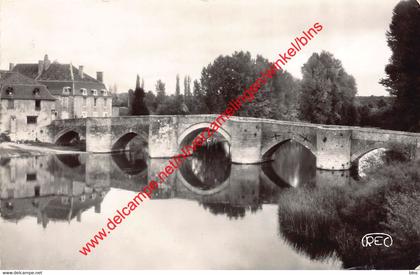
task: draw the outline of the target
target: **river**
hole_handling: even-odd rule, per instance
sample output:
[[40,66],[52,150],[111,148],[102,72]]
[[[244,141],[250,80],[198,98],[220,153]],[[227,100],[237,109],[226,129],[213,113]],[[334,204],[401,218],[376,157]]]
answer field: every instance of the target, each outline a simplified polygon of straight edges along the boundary
[[[369,255],[364,259],[360,259],[360,240],[363,235],[358,228],[343,231],[339,219],[329,212],[329,202],[337,199],[330,192],[352,192],[358,189],[359,183],[351,177],[348,171],[324,171],[315,169],[315,156],[299,143],[289,142],[279,148],[273,155],[274,161],[260,165],[236,165],[231,163],[229,154],[220,144],[216,144],[195,154],[186,161],[181,168],[168,179],[167,184],[160,186],[152,199],[131,215],[105,240],[86,257],[77,251],[120,209],[166,165],[166,159],[150,159],[142,152],[126,152],[115,154],[72,154],[3,159],[0,164],[0,194],[1,204],[0,233],[1,249],[0,253],[1,269],[175,269],[179,268],[220,269],[332,269],[378,267]],[[371,253],[372,258],[387,252],[381,249]],[[372,219],[373,224],[379,223],[376,219]],[[336,232],[343,233],[337,238]]]

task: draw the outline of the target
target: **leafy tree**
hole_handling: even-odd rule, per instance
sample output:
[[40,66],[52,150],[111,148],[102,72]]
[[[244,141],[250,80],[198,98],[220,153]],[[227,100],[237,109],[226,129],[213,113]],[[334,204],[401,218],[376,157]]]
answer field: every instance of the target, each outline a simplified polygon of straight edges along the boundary
[[394,108],[398,116],[395,116],[395,128],[411,131],[420,131],[420,79],[419,75],[420,69],[420,5],[416,0],[410,0],[406,1],[400,1],[393,10],[393,15],[389,30],[387,33],[387,42],[392,51],[390,62],[385,69],[387,77],[379,82],[387,87],[390,94],[396,96]]
[[302,69],[303,77],[301,85],[300,107],[300,118],[314,123],[333,124],[354,124],[355,120],[354,105],[354,99],[357,92],[356,85],[354,77],[346,73],[340,61],[334,58],[332,54],[324,51],[321,54],[315,53],[308,59],[307,63],[303,65]]
[[190,84],[191,86],[191,80],[190,75],[189,77],[188,75],[184,77],[184,95],[187,97],[192,95],[191,93],[191,89]]
[[145,94],[144,90],[140,87],[140,79],[138,75],[137,74],[136,87],[136,88],[133,94],[132,100],[131,103],[131,115],[149,115],[149,112],[144,102]]
[[176,77],[176,85],[175,96],[179,97],[180,95],[180,81],[179,74],[177,74]]
[[147,107],[151,114],[154,114],[156,112],[157,106],[157,102],[156,97],[153,92],[149,90],[146,94],[145,99],[146,100],[144,100]]
[[161,80],[159,79],[156,83],[155,87],[157,96],[157,102],[158,104],[163,103],[166,96],[165,83]]
[[[224,110],[231,99],[235,98],[244,92],[260,75],[260,73],[268,69],[271,65],[269,61],[260,55],[253,59],[250,52],[236,52],[230,56],[220,56],[212,63],[203,68],[201,76],[201,89],[205,96],[205,102],[209,111],[213,113],[218,113]],[[277,72],[272,79],[268,80],[258,93],[252,103],[243,105],[237,114],[243,116],[263,117],[281,119],[294,119],[297,114],[297,104],[298,82],[287,72]]]
[[195,80],[194,79],[193,86],[193,90],[192,99],[189,106],[188,107],[191,113],[195,114],[199,114],[208,113],[208,110],[206,105],[204,101],[205,96],[201,89],[199,81]]

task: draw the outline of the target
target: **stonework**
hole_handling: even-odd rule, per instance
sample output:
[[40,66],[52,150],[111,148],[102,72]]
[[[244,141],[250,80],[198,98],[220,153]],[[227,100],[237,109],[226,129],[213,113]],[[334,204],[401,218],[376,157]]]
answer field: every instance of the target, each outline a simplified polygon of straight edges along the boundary
[[[337,126],[319,125],[306,123],[282,121],[244,117],[231,117],[219,128],[219,133],[231,146],[230,150],[232,162],[243,164],[255,164],[272,160],[273,152],[283,143],[290,140],[294,140],[307,148],[313,153],[317,160],[316,164],[317,168],[328,170],[348,170],[352,162],[357,161],[361,156],[374,149],[381,148],[388,148],[396,144],[405,146],[411,150],[413,158],[420,158],[420,134],[349,126]],[[148,153],[151,158],[170,158],[181,153],[181,149],[187,139],[199,130],[203,131],[218,115],[199,115],[177,116],[152,115],[148,116],[97,118],[79,119],[62,121],[57,120],[44,129],[46,141],[53,142],[70,131],[77,132],[81,138],[86,140],[86,151],[96,153],[103,153],[124,150],[130,141],[136,136],[148,137]]]
[[56,99],[50,94],[45,85],[39,83],[16,72],[2,72],[0,75],[0,132],[7,134],[12,141],[27,140],[38,140],[42,134],[42,128],[50,124],[52,120],[56,119],[55,104]]
[[63,64],[56,62],[51,62],[46,54],[44,60],[40,60],[37,64],[17,64],[13,68],[13,72],[19,72],[30,78],[31,78],[46,86],[53,96],[57,98],[55,105],[58,119],[67,119],[93,117],[112,117],[112,97],[103,82],[103,72],[97,72],[96,79],[85,73],[83,66],[75,67],[71,64]]

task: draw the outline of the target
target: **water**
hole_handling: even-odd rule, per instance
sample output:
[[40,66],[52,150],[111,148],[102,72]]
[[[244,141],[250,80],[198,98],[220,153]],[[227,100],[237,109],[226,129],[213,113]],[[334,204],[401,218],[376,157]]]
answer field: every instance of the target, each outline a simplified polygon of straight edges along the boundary
[[[385,251],[378,248],[361,260],[357,256],[361,250],[358,228],[342,230],[341,225],[349,225],[330,213],[326,200],[334,200],[330,193],[351,188],[359,188],[347,172],[332,172],[316,170],[314,156],[301,145],[291,142],[280,147],[274,154],[274,161],[263,165],[235,165],[230,163],[229,156],[220,144],[199,152],[192,157],[158,189],[153,199],[145,202],[86,257],[77,251],[112,217],[167,164],[167,160],[149,159],[142,153],[59,155],[8,159],[0,161],[0,196],[1,202],[0,235],[1,249],[0,253],[1,269],[166,269],[170,268],[275,269],[329,269],[371,267],[380,267],[372,258]],[[340,231],[343,244],[349,244],[353,247],[342,247],[335,233]],[[372,220],[373,224],[380,223],[376,220]]]

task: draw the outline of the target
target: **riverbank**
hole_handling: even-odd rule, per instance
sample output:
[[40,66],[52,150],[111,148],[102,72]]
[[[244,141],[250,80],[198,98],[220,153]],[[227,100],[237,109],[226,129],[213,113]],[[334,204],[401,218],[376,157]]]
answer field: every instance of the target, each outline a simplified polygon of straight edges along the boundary
[[2,158],[25,157],[36,156],[52,154],[74,154],[85,153],[81,151],[74,147],[70,147],[58,146],[53,144],[41,143],[20,143],[8,142],[0,143],[0,159]]

